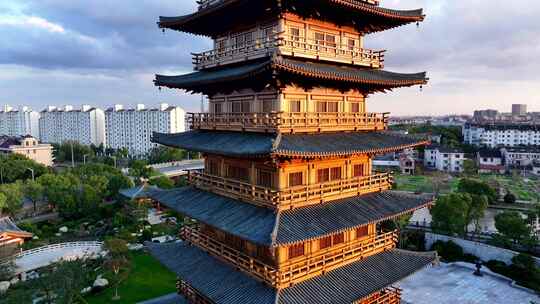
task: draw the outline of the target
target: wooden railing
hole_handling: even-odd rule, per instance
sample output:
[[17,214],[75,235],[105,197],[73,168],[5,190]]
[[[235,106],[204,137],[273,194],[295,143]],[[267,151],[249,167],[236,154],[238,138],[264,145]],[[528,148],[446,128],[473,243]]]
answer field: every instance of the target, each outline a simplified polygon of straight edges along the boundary
[[368,297],[354,303],[353,304],[401,304],[401,299],[402,289],[395,287],[389,287],[381,291],[373,294]]
[[291,260],[277,266],[272,266],[231,247],[217,241],[211,237],[200,232],[199,228],[196,226],[185,226],[181,229],[180,236],[182,239],[196,245],[204,250],[267,283],[271,286],[278,288],[285,288],[291,285],[322,274],[323,273],[389,249],[395,248],[398,236],[396,231],[368,237],[325,250]]
[[350,197],[356,195],[388,190],[391,188],[392,180],[392,176],[387,173],[380,173],[368,176],[357,177],[315,184],[291,187],[280,190],[255,185],[233,179],[211,175],[204,173],[194,172],[190,174],[190,180],[191,184],[200,189],[212,192],[237,199],[241,199],[253,204],[280,210],[291,209],[299,207],[322,203],[333,200]]
[[342,112],[297,112],[293,113],[282,112],[278,113],[189,113],[188,122],[193,129],[218,130],[250,131],[257,132],[271,132],[292,133],[330,131],[365,131],[386,130],[388,126],[389,113],[364,113]]
[[[199,5],[199,10],[202,10],[219,3],[225,1],[223,0],[198,0],[197,2]],[[379,0],[344,0],[353,4],[364,4],[379,5]]]
[[385,50],[377,51],[361,48],[357,46],[351,46],[341,43],[330,43],[298,36],[293,36],[282,33],[278,33],[271,37],[260,38],[245,42],[240,46],[228,46],[221,48],[214,49],[200,53],[193,53],[193,64],[197,70],[259,58],[266,57],[278,50],[280,54],[295,57],[307,58],[365,66],[380,68],[384,67],[384,56]]
[[387,233],[371,236],[338,246],[331,247],[327,250],[320,251],[310,255],[297,258],[278,265],[278,279],[281,287],[285,286],[303,281],[340,267],[383,251],[395,248],[398,238],[397,230]]
[[219,258],[239,268],[243,271],[253,275],[261,280],[266,282],[272,286],[275,286],[277,275],[277,269],[258,260],[244,253],[219,242],[208,236],[200,232],[197,226],[190,226],[186,225],[181,228],[180,235],[181,238],[186,241],[196,245],[201,248]]

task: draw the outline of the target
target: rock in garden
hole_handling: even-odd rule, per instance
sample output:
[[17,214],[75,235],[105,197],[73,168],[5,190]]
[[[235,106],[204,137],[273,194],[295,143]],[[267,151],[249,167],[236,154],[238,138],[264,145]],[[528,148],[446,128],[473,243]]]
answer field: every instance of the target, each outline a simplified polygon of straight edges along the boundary
[[93,287],[105,287],[109,285],[109,283],[107,279],[103,278],[99,278],[97,279],[96,279],[93,285]]
[[2,281],[4,282],[0,282],[0,294],[2,294],[6,293],[9,288],[11,285],[11,283],[7,281]]
[[68,231],[68,227],[64,226],[60,228],[59,227],[59,232],[63,233],[67,233]]
[[92,287],[87,287],[81,290],[81,294],[87,294],[91,292],[92,291]]

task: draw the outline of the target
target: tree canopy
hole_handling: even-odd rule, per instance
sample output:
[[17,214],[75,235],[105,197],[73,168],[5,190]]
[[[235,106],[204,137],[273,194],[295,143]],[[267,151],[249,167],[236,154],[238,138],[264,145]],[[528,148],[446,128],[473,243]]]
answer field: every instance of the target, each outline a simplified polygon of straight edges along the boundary
[[19,180],[24,180],[32,178],[32,173],[30,169],[34,170],[34,176],[37,177],[50,171],[47,167],[27,158],[23,155],[12,153],[14,154],[0,154],[0,183],[13,183]]
[[464,178],[459,181],[458,188],[458,192],[462,193],[466,193],[470,194],[474,196],[486,196],[489,204],[497,203],[498,196],[497,191],[490,186],[486,183],[482,181],[475,179],[468,178]]
[[[15,182],[17,183],[6,184],[0,185],[0,193],[5,197],[5,201],[3,205],[2,212],[11,215],[13,215],[22,208],[23,200],[24,196],[21,182]],[[0,206],[1,204],[1,198],[0,200]]]
[[519,243],[523,243],[531,237],[532,233],[531,229],[524,218],[523,218],[519,212],[513,211],[506,211],[496,215],[495,218],[495,226],[497,230],[502,236],[510,241],[515,244]]
[[451,194],[439,197],[435,205],[431,210],[432,220],[432,226],[434,230],[441,232],[466,236],[468,232],[468,226],[474,222],[478,231],[478,222],[483,217],[488,204],[486,199],[483,197],[474,197],[469,194],[461,194],[453,193]]

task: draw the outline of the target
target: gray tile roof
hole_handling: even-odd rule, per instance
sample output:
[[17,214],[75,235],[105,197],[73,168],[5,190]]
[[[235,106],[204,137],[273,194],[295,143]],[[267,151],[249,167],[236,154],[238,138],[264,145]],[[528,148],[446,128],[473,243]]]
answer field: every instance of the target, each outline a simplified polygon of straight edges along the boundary
[[[368,92],[389,90],[393,88],[427,84],[426,72],[409,74],[398,73],[376,69],[357,67],[348,67],[317,62],[309,62],[280,57],[273,57],[264,61],[253,61],[240,66],[224,67],[217,70],[205,70],[178,76],[172,76],[156,75],[155,85],[181,89],[196,92],[207,92],[212,87],[229,83],[235,81],[250,80],[257,76],[267,79],[275,72],[292,75],[299,75],[305,80],[312,80],[319,84],[323,81],[329,81],[334,84],[341,85],[345,84],[354,85],[358,90],[360,85],[363,91]],[[248,81],[243,83],[249,85]]]
[[157,186],[149,185],[140,185],[142,186],[137,186],[132,188],[119,190],[119,193],[125,197],[131,199],[142,199],[150,197],[150,194],[156,191],[159,191],[159,188]]
[[236,132],[220,131],[206,131],[199,130],[173,134],[153,133],[153,142],[168,146],[206,153],[241,157],[288,156],[318,157],[323,156],[337,156],[372,153],[385,153],[427,144],[427,140],[412,136],[398,135],[388,132],[367,132],[304,134],[285,134],[279,135],[267,133]]
[[275,290],[209,255],[195,246],[190,246],[183,243],[174,243],[170,244],[148,244],[149,250],[158,260],[184,280],[192,287],[212,300],[216,304],[234,304],[238,303],[247,304],[310,304],[314,303],[325,304],[348,304],[381,290],[409,276],[419,270],[436,261],[436,253],[418,253],[399,250],[388,251],[342,267],[280,291]]
[[2,217],[4,218],[0,218],[0,234],[7,233],[21,234],[30,237],[32,236],[32,234],[28,232],[22,230],[13,222],[11,218],[7,217]]
[[[204,223],[255,243],[267,246],[288,244],[321,237],[368,224],[385,220],[423,207],[430,204],[433,200],[431,196],[411,195],[390,191],[360,196],[292,210],[282,211],[278,217],[274,211],[190,187],[161,192],[151,196],[163,205]],[[272,239],[272,231],[277,232]]]
[[139,304],[188,304],[187,300],[182,296],[176,293],[172,293],[164,296],[138,303]]
[[[259,19],[263,16],[270,14],[277,15],[280,11],[275,0],[258,1],[248,0],[223,0],[215,4],[191,14],[175,17],[160,17],[158,24],[160,28],[166,28],[203,35],[214,36],[229,30],[231,26],[239,22],[234,20],[247,11],[251,12],[246,17],[245,13],[243,18],[251,18],[244,21],[248,24],[252,22],[251,19]],[[410,10],[396,10],[368,4],[353,0],[321,0],[315,4],[319,12],[327,19],[336,20],[343,23],[354,19],[354,25],[360,32],[367,33],[381,31],[414,22],[422,21],[424,17],[422,9]],[[293,0],[280,3],[282,10],[294,11],[299,14],[308,15],[313,13],[314,0]],[[220,21],[220,27],[215,26],[216,19]]]

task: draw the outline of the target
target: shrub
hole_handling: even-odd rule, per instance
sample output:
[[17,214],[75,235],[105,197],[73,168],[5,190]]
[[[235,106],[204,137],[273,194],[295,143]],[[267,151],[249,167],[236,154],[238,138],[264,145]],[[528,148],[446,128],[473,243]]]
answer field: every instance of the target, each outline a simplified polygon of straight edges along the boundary
[[516,197],[513,193],[509,192],[504,196],[504,202],[508,204],[512,204],[516,203]]
[[458,245],[452,241],[445,242],[443,241],[438,241],[433,244],[431,250],[437,251],[442,260],[446,262],[454,262],[463,260],[464,254],[463,249]]

